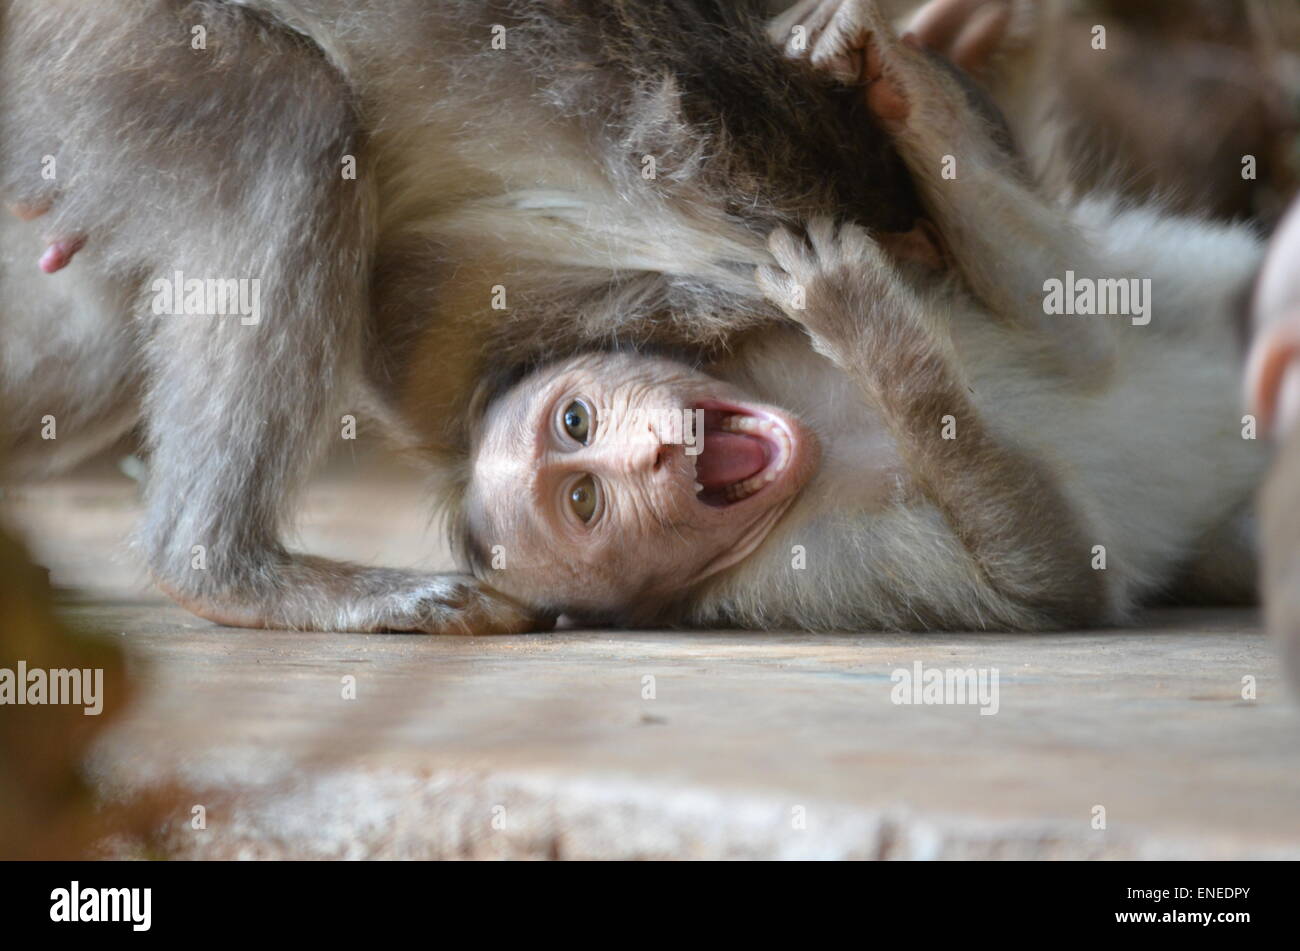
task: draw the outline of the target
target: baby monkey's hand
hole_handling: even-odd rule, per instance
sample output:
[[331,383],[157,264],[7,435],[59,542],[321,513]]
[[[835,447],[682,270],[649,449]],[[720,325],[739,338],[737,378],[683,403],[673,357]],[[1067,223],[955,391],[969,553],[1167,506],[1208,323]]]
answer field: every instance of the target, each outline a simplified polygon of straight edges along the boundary
[[759,286],[768,299],[809,332],[816,350],[839,364],[855,365],[863,349],[871,349],[876,338],[898,317],[906,319],[909,308],[903,306],[902,280],[883,251],[864,228],[847,222],[837,227],[831,219],[822,217],[811,220],[807,227],[806,238],[786,228],[779,228],[769,237],[769,247],[777,266],[762,266],[755,273]]
[[[814,347],[859,386],[873,412],[889,432],[901,461],[899,498],[910,505],[930,505],[972,558],[972,566],[998,594],[1052,626],[1091,622],[1105,610],[1105,581],[1089,568],[1087,538],[1077,526],[1051,469],[1000,440],[975,407],[947,330],[944,297],[923,285],[915,286],[896,271],[872,237],[859,226],[818,219],[809,223],[806,238],[782,227],[771,236],[769,246],[777,265],[759,268],[756,279],[766,296],[809,332]],[[1045,521],[1042,512],[1058,513]]]
[[[941,54],[976,77],[995,69],[1002,54],[1015,51],[1029,41],[1041,12],[1039,0],[930,0],[914,13],[903,32],[915,38],[916,44]],[[866,0],[803,0],[773,20],[768,29],[771,40],[781,45],[789,58],[804,59],[849,84],[871,76],[863,76],[869,32],[860,11]]]

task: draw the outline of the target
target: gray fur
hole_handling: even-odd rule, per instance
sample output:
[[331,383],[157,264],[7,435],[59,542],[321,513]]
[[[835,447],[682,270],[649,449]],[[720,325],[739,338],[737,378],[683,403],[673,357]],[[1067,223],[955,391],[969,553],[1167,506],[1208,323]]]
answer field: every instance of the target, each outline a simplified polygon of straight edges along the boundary
[[[0,193],[6,202],[54,203],[37,224],[3,229],[2,319],[9,339],[33,340],[26,330],[57,319],[70,294],[89,315],[78,339],[6,354],[0,388],[19,395],[3,438],[30,468],[50,468],[109,440],[140,415],[152,464],[140,543],[158,584],[193,610],[226,623],[307,628],[452,630],[525,625],[516,607],[463,582],[321,562],[283,550],[282,522],[340,412],[363,403],[443,472],[454,472],[471,430],[474,406],[500,364],[508,371],[570,349],[628,344],[668,347],[696,356],[778,316],[755,291],[750,275],[771,224],[840,206],[871,226],[907,227],[917,207],[899,160],[846,90],[768,49],[756,16],[720,2],[623,3],[286,0],[113,0],[96,4],[11,0],[0,7]],[[263,320],[253,327],[228,318],[157,316],[149,308],[152,282],[180,271],[190,277],[260,280]],[[69,271],[48,278],[21,272],[38,233],[89,236]],[[60,417],[59,458],[32,436],[45,412]],[[639,175],[643,153],[654,152],[663,174],[649,183]],[[508,313],[486,306],[493,284],[509,288]],[[492,25],[506,26],[507,51],[490,49]],[[39,176],[43,155],[58,159],[53,183]],[[357,180],[340,176],[344,156],[357,157]],[[194,27],[206,30],[206,49],[191,48]]]

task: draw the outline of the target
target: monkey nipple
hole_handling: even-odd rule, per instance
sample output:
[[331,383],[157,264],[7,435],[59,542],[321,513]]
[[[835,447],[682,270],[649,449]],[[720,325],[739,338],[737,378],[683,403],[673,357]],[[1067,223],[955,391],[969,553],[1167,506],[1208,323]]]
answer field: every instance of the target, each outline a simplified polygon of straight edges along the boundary
[[52,203],[48,200],[33,202],[16,202],[5,205],[8,211],[23,221],[30,221],[43,215],[49,211]]
[[[84,245],[86,240],[84,234],[70,237],[50,239],[48,246],[38,261],[38,265],[43,272],[51,275],[67,266],[75,255]],[[6,205],[8,211],[23,221],[31,221],[46,214],[52,206],[52,202],[48,200],[34,202],[19,202]]]
[[[75,255],[84,245],[86,240],[84,234],[70,237],[50,239],[47,248],[38,261],[38,265],[43,272],[51,275],[67,266]],[[23,221],[31,221],[46,214],[52,206],[50,199],[34,202],[19,202],[6,205],[8,211]]]
[[48,274],[52,274],[67,266],[71,261],[73,257],[84,245],[86,240],[84,236],[77,236],[72,238],[58,239],[51,242],[39,260],[38,265],[42,271]]

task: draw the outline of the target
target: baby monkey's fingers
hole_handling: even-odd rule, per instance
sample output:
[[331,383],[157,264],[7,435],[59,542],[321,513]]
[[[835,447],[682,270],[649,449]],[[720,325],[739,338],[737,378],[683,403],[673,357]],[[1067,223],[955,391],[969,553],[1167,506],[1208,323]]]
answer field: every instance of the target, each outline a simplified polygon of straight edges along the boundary
[[853,223],[837,224],[828,217],[810,219],[803,236],[787,228],[777,228],[769,238],[769,248],[778,266],[758,269],[757,280],[766,296],[812,336],[814,348],[835,360],[846,361],[868,332],[867,324],[886,320],[893,311],[899,310],[898,297],[906,295],[895,267],[867,229]]
[[755,274],[756,281],[764,297],[789,316],[794,317],[799,309],[803,296],[800,285],[793,279],[789,273],[779,268],[765,265],[757,268]]
[[535,613],[470,576],[443,575],[431,580],[434,589],[425,594],[418,609],[409,615],[404,627],[393,625],[393,629],[436,634],[469,635],[502,635],[546,631],[554,627],[555,617]]
[[914,15],[907,31],[914,34],[922,45],[946,56],[957,65],[976,75],[984,71],[1006,40],[1016,6],[1014,0],[930,0]]
[[808,238],[787,227],[778,227],[768,237],[768,247],[777,267],[759,267],[757,275],[760,287],[769,300],[781,307],[787,314],[798,319],[792,311],[802,311],[806,287],[817,278],[820,269],[816,245],[811,241],[814,230],[820,236],[833,236],[833,225],[829,219],[819,219],[809,223]]
[[839,7],[841,0],[801,0],[770,21],[767,30],[771,41],[782,47],[786,56],[792,59],[801,59],[808,56],[817,37],[830,21]]
[[784,54],[790,59],[806,60],[819,70],[825,72],[846,84],[857,83],[862,70],[861,56],[864,45],[859,13],[862,0],[803,0],[770,22],[768,32],[772,41],[782,46]]
[[829,216],[815,216],[808,221],[803,236],[786,227],[776,228],[769,237],[768,246],[777,263],[796,280],[806,285],[835,272],[846,270],[857,273],[875,271],[883,260],[880,248],[866,229],[851,222],[837,223]]
[[812,248],[803,235],[790,228],[782,226],[772,231],[768,239],[768,248],[779,267],[798,279],[810,277],[815,264],[812,257]]

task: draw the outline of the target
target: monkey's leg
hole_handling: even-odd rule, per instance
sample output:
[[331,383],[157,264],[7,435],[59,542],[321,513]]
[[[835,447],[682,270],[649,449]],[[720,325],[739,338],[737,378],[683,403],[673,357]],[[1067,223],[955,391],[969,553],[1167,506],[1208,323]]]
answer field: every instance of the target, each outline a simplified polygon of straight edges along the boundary
[[373,259],[374,201],[365,178],[343,179],[339,164],[364,153],[353,91],[320,50],[272,18],[240,4],[107,2],[70,5],[9,1],[0,33],[0,185],[6,196],[43,213],[55,235],[93,234],[103,275],[139,287],[133,331],[144,390],[142,410],[151,457],[140,546],[160,587],[201,616],[237,625],[326,630],[499,631],[531,627],[534,622],[511,603],[466,578],[347,565],[289,553],[280,540],[298,488],[336,425],[359,376]]
[[[122,157],[123,166],[160,169],[148,178],[150,202],[167,240],[142,248],[130,246],[135,218],[101,237],[118,255],[134,254],[146,270],[139,318],[146,380],[144,411],[151,457],[141,544],[158,586],[200,616],[229,625],[315,630],[493,633],[535,629],[537,621],[472,578],[345,564],[293,553],[282,544],[282,530],[304,479],[348,405],[357,383],[368,310],[373,197],[363,180],[346,179],[338,172],[341,158],[365,153],[349,94],[341,78],[297,38],[284,36],[224,4],[199,8],[211,17],[208,53],[193,57],[187,46],[148,36],[135,45],[167,58],[154,70],[121,70],[120,109],[141,131],[106,145],[73,143],[87,151]],[[191,307],[191,284],[239,282],[239,312],[218,317],[211,288],[203,305]],[[130,187],[130,177],[97,183],[93,165],[62,199],[93,212],[85,189]]]
[[809,243],[782,228],[773,234],[769,246],[781,269],[761,267],[757,278],[766,295],[808,331],[815,348],[858,382],[871,404],[878,407],[921,494],[940,511],[992,589],[1052,626],[1098,623],[1109,607],[1102,573],[1091,570],[1091,546],[1052,474],[1044,465],[1000,441],[989,429],[972,402],[934,311],[944,304],[915,294],[864,230],[849,224],[837,231],[830,221],[822,218],[809,225]]
[[942,57],[921,48],[915,38],[900,40],[873,4],[862,0],[842,0],[827,25],[810,42],[812,62],[828,66],[844,60],[845,51],[860,50],[868,103],[885,124],[914,177],[926,208],[972,293],[1000,319],[1042,335],[1053,344],[1064,365],[1082,379],[1095,380],[1113,361],[1113,342],[1087,322],[1063,320],[1044,311],[1044,282],[1070,272],[1087,277],[1124,277],[1103,267],[1083,234],[1074,225],[1067,211],[1043,195],[1025,174],[1006,137],[1005,128],[977,104]]
[[324,439],[346,408],[341,391],[349,375],[365,303],[355,298],[365,280],[345,262],[359,260],[344,234],[330,234],[326,216],[350,222],[351,202],[323,202],[317,210],[291,217],[288,225],[305,231],[301,244],[266,221],[246,233],[270,241],[277,258],[257,269],[252,257],[182,259],[183,273],[254,274],[263,282],[263,315],[258,325],[246,326],[231,318],[145,317],[158,322],[148,346],[151,373],[146,414],[152,454],[143,540],[156,581],[163,590],[199,616],[234,626],[346,631],[415,631],[429,633],[503,633],[537,629],[539,622],[471,577],[361,566],[290,553],[279,542],[283,520]]
[[[343,412],[355,376],[366,306],[365,206],[362,191],[318,168],[316,151],[263,143],[277,152],[281,178],[258,182],[273,189],[280,202],[241,206],[239,215],[207,225],[226,239],[212,244],[190,236],[157,281],[173,273],[255,280],[260,287],[260,318],[246,325],[239,317],[142,314],[152,333],[145,349],[149,373],[146,412],[151,458],[143,543],[158,586],[192,611],[215,622],[239,626],[317,630],[497,633],[536,629],[536,620],[469,577],[360,566],[290,553],[281,543],[281,529],[300,484]],[[348,154],[353,145],[341,140],[325,154]]]

